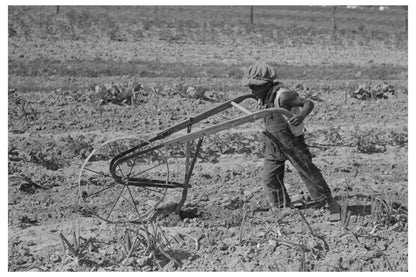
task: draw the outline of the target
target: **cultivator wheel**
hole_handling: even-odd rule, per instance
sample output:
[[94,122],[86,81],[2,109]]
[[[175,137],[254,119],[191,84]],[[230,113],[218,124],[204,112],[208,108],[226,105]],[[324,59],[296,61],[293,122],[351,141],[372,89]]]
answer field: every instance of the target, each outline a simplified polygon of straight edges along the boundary
[[[157,179],[159,186],[163,186],[169,184],[169,168],[166,157],[162,155],[160,151],[156,150],[150,151],[145,154],[126,161],[116,166],[116,174],[122,178],[123,182],[118,182],[110,172],[110,163],[112,159],[121,153],[133,147],[147,142],[136,137],[124,137],[111,140],[104,143],[93,151],[84,162],[79,175],[79,192],[80,204],[84,206],[88,211],[98,218],[110,223],[138,223],[146,221],[150,219],[160,204],[164,201],[168,187],[149,186],[143,186],[137,183],[131,184],[128,180],[132,179],[149,180]],[[149,146],[144,146],[135,151],[142,151]]]

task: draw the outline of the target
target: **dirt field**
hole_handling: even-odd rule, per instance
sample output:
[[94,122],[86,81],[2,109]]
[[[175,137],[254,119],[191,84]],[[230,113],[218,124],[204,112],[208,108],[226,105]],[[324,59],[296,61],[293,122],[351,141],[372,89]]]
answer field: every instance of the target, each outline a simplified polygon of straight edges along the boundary
[[[254,25],[250,24],[249,7],[60,7],[58,14],[55,7],[10,7],[9,12],[8,67],[9,71],[8,124],[8,271],[408,271],[408,91],[406,10],[397,7],[385,10],[338,8],[335,12],[337,29],[332,31],[332,7],[255,7]],[[258,59],[267,60],[278,68],[280,78],[288,87],[297,87],[300,93],[314,101],[315,109],[306,121],[306,140],[318,166],[343,209],[341,222],[331,223],[326,208],[284,209],[278,215],[268,211],[261,183],[263,156],[263,138],[261,134],[261,120],[205,137],[191,179],[186,201],[179,214],[169,212],[169,204],[177,202],[181,189],[169,189],[160,210],[149,224],[110,224],[95,217],[104,207],[97,206],[92,213],[83,203],[78,182],[81,166],[90,153],[106,140],[129,135],[138,139],[149,139],[156,133],[235,97],[249,93],[241,84],[244,69]],[[168,156],[170,178],[184,181],[185,144],[163,150],[161,156]],[[107,103],[97,87],[114,92],[115,87],[127,87],[134,83],[142,85],[132,103]],[[289,194],[293,197],[308,193],[296,170],[288,163],[285,178]],[[197,130],[244,115],[232,107],[194,126]],[[254,100],[247,100],[241,104],[252,112],[258,108]],[[107,203],[113,192],[97,196],[96,203]],[[150,173],[163,179],[166,174],[162,165]],[[98,178],[94,185],[103,186],[112,180]],[[119,216],[128,216],[128,211],[121,210]],[[120,193],[121,187],[115,187],[114,194]]]

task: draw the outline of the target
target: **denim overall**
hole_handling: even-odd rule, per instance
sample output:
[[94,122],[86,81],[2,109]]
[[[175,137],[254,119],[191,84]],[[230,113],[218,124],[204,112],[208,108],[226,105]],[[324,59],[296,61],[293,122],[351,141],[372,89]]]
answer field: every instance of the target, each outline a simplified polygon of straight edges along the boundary
[[[265,158],[262,179],[263,185],[271,207],[285,207],[290,205],[290,198],[284,185],[284,179],[285,161],[288,159],[300,175],[308,190],[312,200],[323,200],[331,196],[331,192],[327,184],[319,170],[312,162],[312,157],[305,143],[303,135],[298,136],[294,136],[290,129],[287,120],[279,113],[274,113],[264,118],[266,130],[274,136],[273,142],[270,138],[265,136]],[[281,88],[277,85],[271,88],[263,100],[263,104],[267,108],[275,107],[274,102],[277,92]]]

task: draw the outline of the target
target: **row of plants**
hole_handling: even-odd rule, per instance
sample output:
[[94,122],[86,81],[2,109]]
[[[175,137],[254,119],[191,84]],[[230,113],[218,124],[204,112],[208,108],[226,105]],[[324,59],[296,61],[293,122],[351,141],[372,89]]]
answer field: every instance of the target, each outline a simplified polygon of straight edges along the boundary
[[[213,62],[201,64],[189,64],[182,62],[166,63],[151,61],[137,60],[123,61],[99,58],[88,60],[70,60],[62,61],[45,58],[37,58],[29,61],[16,59],[9,59],[9,74],[28,77],[32,76],[36,77],[59,76],[86,77],[119,76],[136,76],[140,78],[158,78],[162,77],[175,78],[216,78],[241,79],[244,75],[244,67],[251,65],[246,63],[238,64],[226,64],[219,62]],[[299,80],[308,79],[358,80],[368,79],[377,80],[393,80],[402,79],[403,74],[407,73],[407,67],[392,64],[388,64],[365,66],[350,64],[316,65],[297,65],[293,64],[281,65],[271,63],[279,67],[279,79],[295,79]]]

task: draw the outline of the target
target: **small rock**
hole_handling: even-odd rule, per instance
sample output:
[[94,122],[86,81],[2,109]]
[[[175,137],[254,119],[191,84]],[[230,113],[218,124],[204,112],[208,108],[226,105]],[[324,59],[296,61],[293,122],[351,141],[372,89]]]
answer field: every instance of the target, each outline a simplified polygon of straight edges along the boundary
[[59,254],[55,253],[53,253],[50,257],[50,261],[56,263],[61,261],[61,256]]
[[133,266],[127,266],[124,270],[124,272],[134,272],[135,271]]
[[16,265],[23,265],[27,263],[27,260],[23,259],[19,259],[16,261]]
[[126,259],[121,263],[125,266],[130,266],[134,263],[134,259],[131,257]]
[[219,246],[219,250],[224,251],[228,250],[229,246],[226,244],[222,242],[221,242]]
[[138,266],[143,267],[143,271],[145,266],[146,267],[149,261],[149,258],[147,257],[141,257],[136,260],[136,261],[138,265]]
[[272,239],[268,240],[268,242],[269,246],[274,247],[278,246],[277,245],[277,241]]
[[363,228],[361,226],[357,225],[355,229],[355,232],[359,234],[362,232]]
[[36,192],[36,188],[32,185],[34,184],[28,183],[21,183],[19,187],[19,191],[20,191],[30,194],[35,194]]
[[25,248],[24,248],[19,251],[22,256],[30,256],[30,252],[29,249]]
[[151,271],[152,269],[153,268],[148,265],[146,265],[142,267],[142,271]]
[[369,255],[368,259],[377,258],[379,258],[383,256],[383,252],[382,251],[377,249],[378,250],[374,250],[369,253]]
[[229,200],[230,202],[230,198],[229,197],[225,197],[223,198],[222,198],[221,202],[224,203],[228,202]]
[[398,230],[401,226],[402,225],[398,222],[396,223],[388,229],[390,230],[388,231],[394,231]]
[[27,245],[29,246],[33,246],[37,244],[35,243],[37,242],[31,241],[30,242],[29,241]]
[[309,239],[308,244],[310,248],[318,248],[320,245],[317,241],[313,239]]
[[252,194],[252,192],[248,190],[244,190],[243,193],[244,196],[246,197],[250,197]]
[[231,238],[225,238],[223,242],[230,247],[235,245],[235,240]]
[[312,217],[318,217],[322,216],[322,212],[319,210],[315,210],[314,212],[313,210]]
[[209,199],[208,196],[204,195],[200,197],[200,201],[202,202],[206,202],[210,200]]

